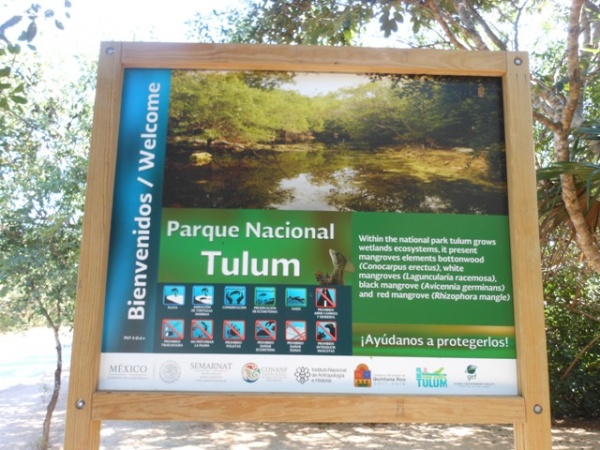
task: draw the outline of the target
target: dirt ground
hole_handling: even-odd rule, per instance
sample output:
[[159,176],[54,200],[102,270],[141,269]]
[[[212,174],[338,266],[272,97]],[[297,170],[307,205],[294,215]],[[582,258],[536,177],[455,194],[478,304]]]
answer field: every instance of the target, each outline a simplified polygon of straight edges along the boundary
[[[347,449],[448,450],[501,450],[513,448],[513,434],[511,426],[385,424],[266,424],[236,423],[228,424],[149,422],[104,422],[101,433],[101,449],[148,450],[168,449],[191,450],[301,450]],[[0,449],[23,450],[35,449],[44,416],[44,400],[51,382],[54,362],[53,343],[49,329],[34,329],[26,333],[0,334]],[[554,449],[600,450],[600,422],[595,422],[556,423],[552,430]],[[63,441],[68,377],[68,360],[70,356],[70,337],[65,335],[65,360],[66,370],[61,398],[54,417],[51,440],[51,449],[61,449]]]
[[[139,449],[226,449],[231,450],[264,449],[272,450],[331,449],[430,450],[496,450],[513,448],[512,426],[383,425],[307,424],[147,424],[142,428],[137,424],[109,424],[102,430],[102,449]],[[600,449],[600,430],[596,424],[593,429],[577,426],[553,428],[553,449]]]

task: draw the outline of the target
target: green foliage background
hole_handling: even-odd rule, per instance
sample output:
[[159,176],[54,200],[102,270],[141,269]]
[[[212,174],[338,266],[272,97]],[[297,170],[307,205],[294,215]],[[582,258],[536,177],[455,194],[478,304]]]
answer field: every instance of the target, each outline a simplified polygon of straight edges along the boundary
[[598,380],[600,376],[599,315],[600,309],[596,300],[600,293],[600,277],[585,267],[573,254],[573,247],[567,250],[572,253],[558,265],[551,264],[556,241],[547,243],[544,249],[544,286],[549,369],[553,415],[557,418],[580,418],[591,419],[600,417],[600,394],[598,390]]

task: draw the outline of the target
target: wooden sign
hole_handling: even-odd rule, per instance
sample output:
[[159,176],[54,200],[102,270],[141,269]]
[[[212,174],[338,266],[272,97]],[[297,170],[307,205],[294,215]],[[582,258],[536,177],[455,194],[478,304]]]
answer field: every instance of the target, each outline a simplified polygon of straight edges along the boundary
[[550,415],[535,190],[531,113],[527,56],[521,53],[243,45],[104,43],[101,48],[77,301],[65,448],[98,448],[102,420],[173,420],[177,421],[511,423],[515,428],[515,449],[550,448]]

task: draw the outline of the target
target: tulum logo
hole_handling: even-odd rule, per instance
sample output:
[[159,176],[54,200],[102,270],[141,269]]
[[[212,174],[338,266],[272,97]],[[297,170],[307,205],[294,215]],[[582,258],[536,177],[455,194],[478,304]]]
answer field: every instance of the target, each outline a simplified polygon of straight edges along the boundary
[[416,368],[416,378],[417,384],[419,388],[448,388],[447,375],[444,371],[443,367],[433,372],[429,372],[426,368]]

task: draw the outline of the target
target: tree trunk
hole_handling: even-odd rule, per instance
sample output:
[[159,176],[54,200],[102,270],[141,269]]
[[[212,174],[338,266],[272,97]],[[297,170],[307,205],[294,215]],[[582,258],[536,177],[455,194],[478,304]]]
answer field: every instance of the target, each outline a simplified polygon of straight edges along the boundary
[[47,405],[46,413],[43,425],[43,432],[39,447],[42,450],[46,450],[49,448],[51,421],[52,421],[53,413],[56,407],[60,393],[62,370],[62,346],[60,338],[60,326],[52,327],[56,346],[56,368],[54,374],[54,383],[51,397]]
[[578,199],[576,186],[572,175],[561,174],[562,193],[562,197],[571,222],[575,232],[576,241],[579,248],[587,260],[589,265],[598,273],[600,273],[600,250],[594,235],[585,218]]
[[[553,130],[556,155],[557,161],[562,162],[570,161],[569,140],[569,132],[580,125],[577,113],[583,103],[584,81],[581,71],[581,66],[585,63],[580,56],[579,40],[582,29],[581,23],[584,0],[573,0],[571,4],[568,27],[567,48],[567,62],[569,78],[569,89],[564,107],[561,111],[556,111],[560,114],[558,122],[561,128]],[[562,196],[566,210],[568,214],[574,230],[577,245],[595,272],[600,273],[600,249],[594,233],[588,224],[580,204],[574,179],[572,175],[562,174],[561,178]]]

